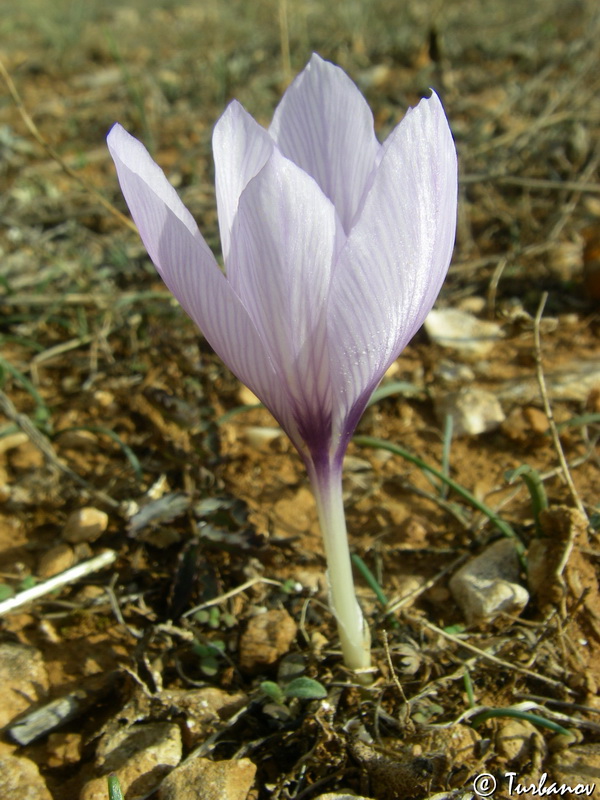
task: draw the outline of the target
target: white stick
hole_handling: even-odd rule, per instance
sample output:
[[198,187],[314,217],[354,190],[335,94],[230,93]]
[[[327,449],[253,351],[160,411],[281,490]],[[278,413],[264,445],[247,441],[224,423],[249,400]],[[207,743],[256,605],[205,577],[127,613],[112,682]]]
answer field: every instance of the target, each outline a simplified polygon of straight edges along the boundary
[[117,553],[112,550],[106,550],[93,558],[76,565],[65,571],[54,576],[43,582],[12,597],[0,602],[0,616],[16,609],[53,591],[101,569],[113,563],[117,558]]

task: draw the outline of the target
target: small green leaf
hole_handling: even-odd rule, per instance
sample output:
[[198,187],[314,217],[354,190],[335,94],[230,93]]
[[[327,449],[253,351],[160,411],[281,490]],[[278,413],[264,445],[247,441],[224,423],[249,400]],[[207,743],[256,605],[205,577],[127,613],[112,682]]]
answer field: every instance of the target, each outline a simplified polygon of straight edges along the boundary
[[541,511],[548,508],[548,502],[542,479],[538,471],[527,464],[522,464],[516,469],[510,470],[505,473],[505,478],[511,484],[515,481],[517,477],[521,477],[529,490],[537,535],[542,537],[543,533],[539,518]]
[[458,635],[464,633],[466,629],[465,625],[459,623],[457,624],[448,626],[443,629],[445,633],[452,635]]
[[293,680],[285,686],[283,691],[286,698],[313,699],[321,699],[327,697],[327,691],[322,684],[315,680],[307,677],[300,677]]
[[264,681],[259,685],[264,694],[272,700],[282,705],[284,704],[285,698],[284,693],[277,683],[270,681]]
[[202,659],[200,663],[200,669],[203,674],[208,677],[214,677],[218,673],[219,669],[219,664],[217,659],[213,657],[209,656]]
[[9,585],[5,584],[0,584],[0,601],[6,600],[8,598],[14,596],[14,591]]

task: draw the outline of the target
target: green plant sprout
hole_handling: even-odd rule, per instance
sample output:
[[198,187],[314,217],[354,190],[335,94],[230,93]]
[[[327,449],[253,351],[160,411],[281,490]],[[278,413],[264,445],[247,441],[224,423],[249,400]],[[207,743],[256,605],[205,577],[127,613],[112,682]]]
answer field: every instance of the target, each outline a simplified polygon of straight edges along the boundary
[[107,780],[108,784],[108,794],[109,800],[125,800],[121,789],[119,780],[117,776],[113,774],[108,776]]

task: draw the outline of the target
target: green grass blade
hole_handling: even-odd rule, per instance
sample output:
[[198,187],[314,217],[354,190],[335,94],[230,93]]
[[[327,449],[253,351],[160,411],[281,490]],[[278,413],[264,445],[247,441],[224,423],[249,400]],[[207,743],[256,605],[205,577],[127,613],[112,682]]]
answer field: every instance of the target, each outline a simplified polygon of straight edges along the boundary
[[442,472],[398,445],[373,437],[359,435],[354,437],[353,441],[358,445],[378,449],[386,450],[395,454],[414,464],[424,471],[432,474],[446,484],[464,500],[487,517],[503,535],[515,540],[519,553],[524,552],[524,546],[512,527],[502,519],[495,511],[479,500],[466,489]]
[[569,731],[560,725],[536,714],[509,708],[492,708],[474,716],[469,720],[472,726],[477,727],[492,718],[512,718],[530,722],[531,724],[546,728],[552,731],[563,735],[570,736]]
[[526,464],[523,464],[516,469],[510,470],[505,473],[505,479],[511,484],[520,476],[526,485],[530,494],[533,514],[537,535],[539,536],[543,535],[539,518],[541,511],[548,508],[548,501],[541,477],[538,471]]

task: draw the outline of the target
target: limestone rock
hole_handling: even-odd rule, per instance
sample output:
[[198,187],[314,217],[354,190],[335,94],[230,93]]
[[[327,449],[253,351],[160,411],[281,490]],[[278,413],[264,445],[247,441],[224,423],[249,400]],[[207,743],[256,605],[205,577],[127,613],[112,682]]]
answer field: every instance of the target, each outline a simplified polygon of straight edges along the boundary
[[435,411],[439,421],[443,424],[447,415],[452,416],[453,426],[453,435],[457,436],[468,435],[476,435],[497,429],[505,419],[503,410],[495,394],[484,390],[473,388],[465,388],[460,390],[440,395],[435,399]]
[[253,617],[250,621],[246,630],[242,635],[240,641],[240,665],[245,670],[250,671],[274,664],[281,656],[287,653],[297,633],[297,625],[286,610],[271,610]]
[[246,800],[254,779],[256,767],[249,759],[214,761],[204,758],[197,758],[183,764],[171,772],[161,785],[158,794],[159,800]]
[[28,645],[12,642],[5,642],[0,645],[0,683],[2,698],[0,705],[0,728],[4,727],[19,715],[44,698],[48,689],[48,677],[41,653],[36,649]]
[[108,525],[108,516],[104,511],[91,507],[86,507],[74,512],[67,519],[62,535],[65,541],[71,543],[92,542],[99,538],[106,529]]
[[36,764],[27,758],[22,758],[11,755],[0,755],[0,797],[4,800],[52,800],[52,796],[48,790]]
[[352,794],[333,792],[317,796],[314,800],[370,800],[372,799],[363,796],[359,796]]
[[47,551],[41,558],[38,567],[38,573],[41,578],[49,578],[62,572],[74,565],[75,561],[75,555],[71,547],[65,544],[61,543]]
[[114,734],[107,734],[100,741],[97,751],[96,765],[101,774],[87,783],[80,794],[80,800],[106,800],[107,792],[106,783],[108,774],[115,773],[119,780],[124,796],[144,796],[155,790],[170,771],[181,760],[182,748],[180,728],[176,723],[164,722],[134,724]]
[[520,565],[516,547],[512,540],[504,538],[491,545],[478,556],[472,559],[454,574],[449,585],[455,600],[461,608],[469,624],[473,624],[492,619],[501,613],[519,614],[530,599],[528,592],[519,582],[520,574]]
[[544,739],[536,728],[529,722],[525,720],[510,719],[506,720],[498,720],[498,729],[495,737],[496,751],[509,762],[515,760],[523,762],[530,757],[532,750],[532,743],[535,739],[537,752],[545,750]]
[[47,744],[47,752],[48,754],[47,763],[49,767],[63,767],[69,764],[74,764],[81,760],[82,742],[82,735],[78,733],[65,733],[59,732],[48,735]]
[[470,313],[456,309],[431,310],[424,323],[429,339],[446,348],[450,348],[475,357],[482,357],[490,353],[501,334],[501,326],[494,322],[480,320]]

